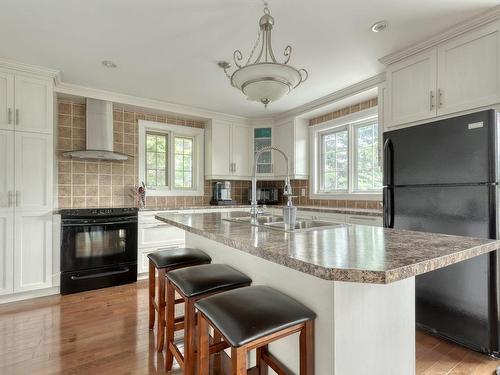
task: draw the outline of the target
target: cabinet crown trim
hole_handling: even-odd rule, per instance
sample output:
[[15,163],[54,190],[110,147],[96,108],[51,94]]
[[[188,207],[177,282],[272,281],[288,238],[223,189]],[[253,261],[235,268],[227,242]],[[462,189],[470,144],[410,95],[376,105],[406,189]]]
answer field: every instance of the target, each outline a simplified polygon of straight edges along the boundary
[[31,74],[39,76],[43,76],[54,80],[54,82],[58,82],[60,79],[60,71],[43,67],[22,63],[2,58],[0,58],[0,68],[5,69],[13,70],[22,73]]
[[490,9],[453,26],[421,42],[416,43],[406,48],[383,57],[378,60],[382,63],[387,66],[395,63],[411,56],[438,45],[453,38],[494,21],[500,19],[500,4]]

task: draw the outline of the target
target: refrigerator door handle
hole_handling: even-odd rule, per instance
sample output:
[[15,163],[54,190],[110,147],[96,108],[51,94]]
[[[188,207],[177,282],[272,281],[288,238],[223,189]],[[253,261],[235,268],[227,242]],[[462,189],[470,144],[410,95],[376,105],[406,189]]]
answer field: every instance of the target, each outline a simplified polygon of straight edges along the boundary
[[394,228],[394,189],[385,187],[383,190],[383,223],[385,228]]
[[383,164],[384,168],[383,172],[384,178],[383,182],[384,186],[390,186],[394,185],[393,172],[394,149],[393,144],[390,138],[387,138],[384,144],[384,162]]

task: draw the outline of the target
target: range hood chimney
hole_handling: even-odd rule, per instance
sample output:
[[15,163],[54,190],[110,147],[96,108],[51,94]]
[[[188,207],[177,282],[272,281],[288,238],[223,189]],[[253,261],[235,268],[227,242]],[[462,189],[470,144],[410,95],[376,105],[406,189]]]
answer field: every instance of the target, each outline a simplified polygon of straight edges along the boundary
[[113,106],[112,102],[86,98],[86,149],[73,151],[64,152],[63,155],[71,158],[118,161],[128,160],[129,156],[124,154],[113,151]]

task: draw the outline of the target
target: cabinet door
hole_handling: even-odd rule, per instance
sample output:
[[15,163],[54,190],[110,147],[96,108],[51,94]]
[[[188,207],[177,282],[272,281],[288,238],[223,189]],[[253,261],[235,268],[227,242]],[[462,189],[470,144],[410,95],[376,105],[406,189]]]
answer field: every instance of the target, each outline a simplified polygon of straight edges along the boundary
[[14,76],[11,74],[0,72],[0,129],[12,130],[14,126]]
[[45,133],[52,133],[53,123],[52,124],[53,101],[52,87],[48,81],[22,76],[15,76],[15,126],[16,130]]
[[0,209],[0,295],[11,294],[13,291],[13,258],[14,250],[13,248],[14,244],[13,240],[14,230],[13,220],[14,222],[13,208],[7,209]]
[[52,211],[47,211],[43,212],[37,211],[16,211],[15,216],[15,237],[14,260],[14,292],[20,292],[51,287],[52,285]]
[[[294,127],[293,120],[291,120],[283,124],[278,125],[273,128],[274,132],[274,145],[283,151],[289,158],[288,162],[290,170],[289,171],[290,175],[294,174],[293,170],[294,152]],[[281,178],[286,176],[286,170],[287,168],[285,160],[282,156],[275,152],[274,163],[274,176]]]
[[438,48],[438,115],[442,115],[480,107],[500,102],[500,36],[499,29],[500,23],[497,22],[486,27],[454,39]]
[[231,131],[231,123],[221,121],[217,121],[212,126],[212,164],[212,174],[215,175],[226,176],[232,174],[230,155]]
[[14,131],[0,130],[0,210],[9,209],[13,206],[14,190]]
[[51,135],[21,132],[15,132],[15,178],[16,200],[16,210],[52,210],[53,170],[53,149],[52,145],[53,141]]
[[240,177],[247,177],[251,175],[250,155],[250,146],[251,130],[249,127],[240,125],[233,125],[232,130],[232,151],[233,175]]
[[387,74],[387,82],[388,98],[387,108],[388,112],[385,118],[388,127],[425,119],[436,116],[436,72],[437,68],[436,49],[425,53],[421,54],[389,67]]

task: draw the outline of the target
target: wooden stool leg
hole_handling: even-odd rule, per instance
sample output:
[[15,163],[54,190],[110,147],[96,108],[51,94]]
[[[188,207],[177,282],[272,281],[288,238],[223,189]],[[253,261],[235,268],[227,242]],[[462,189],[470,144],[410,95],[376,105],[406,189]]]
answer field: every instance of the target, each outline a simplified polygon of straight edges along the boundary
[[184,322],[185,326],[184,331],[184,375],[194,375],[195,353],[195,338],[196,320],[196,316],[194,304],[194,301],[188,300],[185,304],[185,313]]
[[300,375],[313,375],[314,373],[314,321],[307,321],[304,325],[300,333]]
[[263,346],[256,349],[256,365],[258,369],[257,375],[268,375],[268,366],[267,364],[262,357],[263,357],[263,354],[267,354],[268,352],[268,345]]
[[198,315],[198,375],[209,375],[209,338],[208,325],[207,321],[203,315],[200,312]]
[[231,375],[247,375],[247,356],[246,347],[241,347],[237,348],[231,347],[231,360],[232,364],[231,369]]
[[149,329],[153,329],[154,328],[155,316],[155,309],[154,305],[155,293],[155,278],[156,268],[151,260],[150,262],[149,260]]
[[165,299],[165,276],[166,272],[165,269],[158,269],[158,303],[157,301],[158,308],[158,313],[157,336],[157,351],[160,352],[163,350],[165,338],[165,310],[166,306]]
[[[221,354],[222,353],[218,352],[214,353],[213,364],[213,369],[214,375],[218,375],[222,373],[222,367]],[[213,342],[215,343],[219,343],[223,341],[222,335],[220,334],[218,330],[214,329],[214,337]]]
[[165,370],[168,371],[172,369],[174,357],[169,345],[174,343],[174,339],[175,327],[174,329],[175,321],[175,290],[171,282],[167,280],[166,285],[166,315],[167,313],[166,322],[166,338],[167,346],[165,358]]

